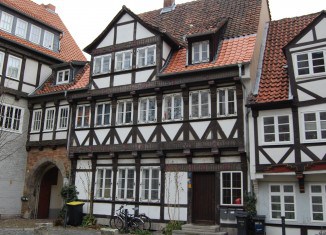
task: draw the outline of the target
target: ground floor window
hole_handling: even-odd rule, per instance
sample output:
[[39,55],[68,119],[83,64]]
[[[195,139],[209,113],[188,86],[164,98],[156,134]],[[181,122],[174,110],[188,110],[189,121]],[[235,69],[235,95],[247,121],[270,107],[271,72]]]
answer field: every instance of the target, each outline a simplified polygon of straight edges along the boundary
[[135,169],[133,168],[118,168],[118,172],[117,179],[118,177],[117,184],[117,199],[120,200],[134,200],[135,198],[135,184],[136,176]]
[[310,193],[311,211],[312,221],[321,222],[321,221],[325,221],[326,213],[326,185],[324,184],[313,184],[311,185],[310,186]]
[[141,198],[139,198],[143,201],[159,201],[160,199],[160,168],[158,167],[142,167],[141,170],[141,185],[140,183],[141,191]]
[[295,193],[294,189],[295,189],[294,185],[284,184],[271,184],[270,187],[270,195],[271,219],[280,219],[282,215],[283,217],[284,215],[287,220],[294,220],[296,219],[295,212]]
[[96,174],[95,197],[98,198],[110,199],[112,196],[112,169],[110,168],[98,168]]
[[242,205],[243,199],[242,188],[243,190],[242,177],[242,172],[221,172],[221,189],[222,187],[221,194],[221,204],[224,205]]

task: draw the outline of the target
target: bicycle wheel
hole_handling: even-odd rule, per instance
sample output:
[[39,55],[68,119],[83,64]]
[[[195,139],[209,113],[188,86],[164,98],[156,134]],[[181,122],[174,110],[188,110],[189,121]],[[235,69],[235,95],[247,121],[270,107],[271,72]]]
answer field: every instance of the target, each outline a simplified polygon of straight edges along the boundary
[[115,221],[114,219],[114,224],[115,228],[119,230],[120,232],[124,227],[124,222],[122,218],[118,217],[116,217]]
[[150,230],[151,228],[151,220],[148,216],[144,215],[140,215],[140,217],[144,223],[144,230]]
[[110,218],[109,225],[111,228],[115,228],[115,221],[117,218],[117,216],[114,216]]
[[132,220],[130,222],[130,226],[132,230],[144,230],[144,222],[139,218],[132,218]]

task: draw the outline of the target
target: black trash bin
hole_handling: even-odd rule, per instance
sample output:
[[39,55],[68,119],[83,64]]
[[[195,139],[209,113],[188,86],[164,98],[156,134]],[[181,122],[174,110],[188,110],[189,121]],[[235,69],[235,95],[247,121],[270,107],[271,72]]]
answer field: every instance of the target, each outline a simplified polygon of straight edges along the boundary
[[83,205],[85,204],[84,202],[74,201],[72,202],[67,203],[68,211],[68,219],[67,224],[70,225],[74,226],[78,226],[82,224],[83,214]]
[[238,235],[248,235],[248,213],[244,211],[237,211],[236,213],[237,223]]
[[255,215],[257,216],[253,217],[254,229],[255,235],[265,235],[265,216],[263,215]]

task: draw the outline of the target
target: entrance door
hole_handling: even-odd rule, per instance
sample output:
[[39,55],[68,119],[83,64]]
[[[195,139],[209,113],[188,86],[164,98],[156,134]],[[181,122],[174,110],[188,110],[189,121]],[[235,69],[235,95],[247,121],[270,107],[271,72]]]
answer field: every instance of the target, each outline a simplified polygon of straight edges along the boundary
[[192,213],[193,223],[202,224],[214,224],[215,220],[215,172],[193,172],[193,198]]

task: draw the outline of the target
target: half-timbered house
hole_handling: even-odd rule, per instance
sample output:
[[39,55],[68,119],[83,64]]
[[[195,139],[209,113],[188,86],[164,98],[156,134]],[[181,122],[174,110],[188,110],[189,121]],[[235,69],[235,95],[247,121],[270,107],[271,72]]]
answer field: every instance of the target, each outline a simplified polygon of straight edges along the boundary
[[244,99],[250,86],[250,80],[254,78],[257,64],[264,23],[270,19],[267,1],[251,0],[200,0],[177,5],[172,1],[165,0],[163,8],[137,15],[124,6],[105,29],[85,50],[91,57],[91,78],[89,92],[67,94],[68,100],[72,105],[71,133],[68,140],[70,157],[72,161],[73,178],[79,192],[79,197],[85,201],[84,212],[91,210],[98,218],[112,216],[121,204],[127,204],[127,208],[138,207],[140,212],[144,212],[156,222],[166,222],[170,220],[209,224],[221,224],[225,226],[235,226],[235,210],[242,209],[244,191],[247,190],[247,159],[245,141],[245,129],[246,110],[244,106]]
[[325,197],[326,183],[326,166],[325,162],[326,152],[326,106],[325,101],[326,93],[324,89],[326,81],[326,36],[325,32],[326,22],[326,13],[324,12],[298,17],[273,21],[266,25],[265,37],[263,45],[261,64],[254,93],[251,100],[252,113],[250,123],[251,134],[250,139],[251,149],[251,174],[258,199],[257,208],[259,214],[266,215],[267,234],[281,234],[281,217],[285,216],[286,234],[319,234],[326,220],[326,201]]
[[[54,71],[59,70],[59,64],[67,63],[66,69],[70,68],[70,60],[85,61],[84,56],[57,14],[53,5],[40,5],[28,0],[0,0],[0,64],[1,86],[0,117],[0,203],[0,217],[16,216],[21,214],[22,204],[26,213],[35,209],[30,200],[38,190],[43,176],[63,162],[54,155],[55,151],[39,151],[46,147],[45,142],[52,140],[50,132],[54,127],[50,120],[54,119],[54,114],[63,109],[49,111],[46,115],[32,111],[38,107],[45,110],[51,106],[56,107],[52,102],[57,99],[53,97],[46,102],[42,97],[38,98],[38,105],[28,104],[28,95],[35,91]],[[34,125],[35,129],[42,130],[44,122],[48,132],[42,136],[36,137],[36,131],[30,134],[29,121],[31,116],[39,123]],[[59,168],[63,179],[70,171],[69,160],[65,153],[67,168]],[[58,202],[58,192],[55,188],[51,196],[55,198],[52,202],[55,209],[59,207]],[[56,178],[48,186],[49,192],[58,185]],[[24,188],[25,175],[28,179],[30,188]],[[61,135],[60,139],[64,139],[64,134],[56,132],[56,136]],[[61,140],[60,144],[65,148],[66,142]],[[45,115],[48,121],[43,122]],[[59,146],[59,144],[53,144],[50,146]],[[26,152],[26,141],[28,145]]]

